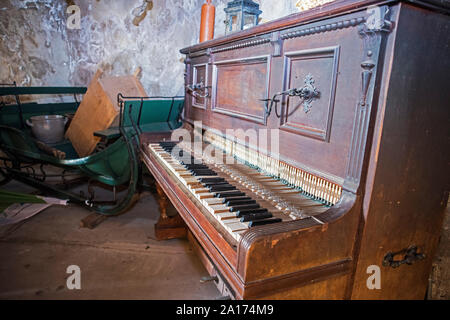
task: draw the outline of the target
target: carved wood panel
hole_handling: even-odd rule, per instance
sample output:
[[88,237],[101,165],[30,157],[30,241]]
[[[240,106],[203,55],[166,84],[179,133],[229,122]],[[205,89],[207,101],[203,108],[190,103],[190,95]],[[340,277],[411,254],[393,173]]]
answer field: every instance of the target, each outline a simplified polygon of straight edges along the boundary
[[264,103],[260,100],[268,97],[269,88],[270,56],[260,56],[242,59],[238,59],[216,62],[213,66],[213,79],[212,84],[213,88],[212,99],[212,111],[262,124],[266,123],[264,108]]
[[337,81],[339,58],[339,46],[328,47],[311,49],[285,53],[284,64],[284,70],[285,74],[283,90],[307,88],[314,88],[317,92],[317,96],[309,100],[296,96],[287,96],[284,100],[281,119],[281,129],[328,142],[330,138],[331,127],[334,108],[336,85]]
[[[208,65],[209,64],[206,63],[202,64],[198,64],[193,66],[193,84],[195,85],[202,84],[206,86],[208,86]],[[199,108],[206,109],[207,98],[202,96],[206,94],[205,89],[198,91],[198,95],[192,95],[192,106],[195,107]]]

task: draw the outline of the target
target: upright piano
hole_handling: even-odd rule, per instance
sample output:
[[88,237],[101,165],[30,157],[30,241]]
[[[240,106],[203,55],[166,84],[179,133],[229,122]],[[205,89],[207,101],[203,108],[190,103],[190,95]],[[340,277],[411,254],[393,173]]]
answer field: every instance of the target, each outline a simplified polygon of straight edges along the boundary
[[182,49],[181,53],[186,55],[184,127],[167,137],[144,134],[141,138],[143,160],[163,192],[183,219],[204,257],[211,277],[223,294],[233,299],[424,299],[434,254],[437,248],[449,191],[450,29],[449,8],[444,1],[337,0],[331,3],[229,35]]

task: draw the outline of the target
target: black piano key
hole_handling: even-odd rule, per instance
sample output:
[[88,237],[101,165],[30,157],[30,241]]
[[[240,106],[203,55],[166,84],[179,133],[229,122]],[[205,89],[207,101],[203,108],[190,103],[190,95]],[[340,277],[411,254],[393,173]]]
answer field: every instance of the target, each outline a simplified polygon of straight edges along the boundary
[[193,168],[188,170],[195,173],[199,173],[204,172],[209,173],[214,172],[214,171],[208,168]]
[[255,213],[243,216],[240,221],[243,222],[247,222],[252,221],[265,219],[273,217],[273,215],[269,212],[264,212],[262,213]]
[[213,185],[215,186],[210,186],[209,189],[212,192],[216,192],[227,191],[236,190],[236,187],[232,185]]
[[184,159],[179,159],[181,164],[184,165],[189,164],[196,163],[194,158],[188,159],[186,159],[182,158]]
[[232,191],[228,192],[224,192],[214,193],[215,197],[221,198],[228,197],[232,197],[245,196],[245,193],[238,191]]
[[[193,162],[193,163],[186,164],[186,166],[193,167],[193,168],[200,167],[204,167],[208,168],[208,166],[206,164],[202,163],[197,163]],[[196,160],[194,159],[190,159],[194,161]],[[197,162],[199,162],[198,160]]]
[[218,175],[214,172],[208,171],[195,172],[197,171],[190,171],[190,173],[194,176],[215,176]]
[[179,142],[171,141],[163,141],[158,144],[161,146],[174,146]]
[[210,171],[200,171],[202,170],[195,171],[191,171],[193,170],[189,171],[195,176],[215,176],[218,174],[213,171],[209,170]]
[[282,219],[280,218],[269,218],[271,219],[259,220],[250,221],[248,227],[249,225],[249,228],[262,225],[270,224],[275,223],[282,222]]
[[241,205],[232,206],[230,207],[230,211],[233,212],[244,210],[252,209],[256,209],[260,208],[259,204],[255,204],[257,203],[253,204],[249,204]]
[[206,183],[221,182],[226,182],[224,178],[219,177],[215,177],[213,178],[201,178],[198,180],[202,183]]
[[214,173],[203,173],[199,174],[193,173],[193,176],[204,176],[206,177],[211,176],[215,176],[218,174]]
[[223,202],[221,203],[225,203],[224,204],[228,202],[228,201],[241,200],[253,200],[249,197],[245,196],[234,196],[228,197],[228,196],[223,198]]
[[197,167],[199,168],[193,167],[195,168],[191,167],[186,167],[185,165],[186,170],[194,172],[197,171],[202,171],[215,172],[207,167]]
[[226,205],[231,207],[232,206],[241,205],[256,204],[256,200],[250,198],[248,199],[242,199],[230,200],[226,202]]
[[202,181],[202,184],[206,187],[215,186],[224,185],[228,185],[230,184],[226,181],[218,181],[220,182],[215,182],[203,183]]
[[192,172],[197,171],[204,171],[215,172],[207,167],[189,167],[185,165],[184,166],[186,169],[187,170]]
[[261,213],[268,212],[268,210],[264,208],[260,208],[256,209],[249,209],[236,211],[236,217],[242,217],[249,214]]
[[194,164],[185,164],[184,166],[189,169],[208,169],[210,170],[208,166],[203,164],[198,164],[192,163]]
[[208,188],[223,187],[225,187],[232,186],[232,185],[225,181],[223,182],[206,183],[203,184],[203,185]]

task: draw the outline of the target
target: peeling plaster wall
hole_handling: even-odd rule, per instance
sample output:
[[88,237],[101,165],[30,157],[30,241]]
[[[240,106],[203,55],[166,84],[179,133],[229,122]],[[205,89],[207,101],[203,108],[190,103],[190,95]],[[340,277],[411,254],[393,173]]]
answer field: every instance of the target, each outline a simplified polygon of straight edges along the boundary
[[[115,75],[132,74],[138,66],[142,68],[141,82],[149,95],[168,95],[183,94],[183,77],[184,67],[183,58],[178,49],[198,43],[201,7],[204,0],[154,0],[152,8],[138,26],[133,24],[133,10],[143,4],[145,0],[28,0],[0,0],[0,83],[10,83],[15,80],[20,86],[87,86],[96,70],[101,67],[107,74]],[[297,11],[295,6],[296,0],[258,0],[262,12],[262,22],[273,20]],[[216,10],[215,38],[224,34],[225,9],[228,0],[213,0]],[[80,6],[81,20],[80,29],[68,29],[66,23],[70,14],[66,13],[67,6],[73,4]]]

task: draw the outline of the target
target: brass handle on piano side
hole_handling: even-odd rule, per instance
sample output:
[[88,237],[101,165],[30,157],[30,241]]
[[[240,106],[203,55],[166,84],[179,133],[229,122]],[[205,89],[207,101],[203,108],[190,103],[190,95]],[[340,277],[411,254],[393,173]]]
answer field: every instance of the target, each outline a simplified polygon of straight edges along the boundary
[[[190,85],[186,85],[186,88],[188,92],[191,92],[194,97],[204,98],[209,97],[209,90],[210,86],[205,86],[202,81],[201,83],[198,83]],[[203,91],[206,93],[202,94],[198,93],[198,91]]]
[[[403,264],[407,264],[410,265],[419,260],[421,260],[425,258],[426,257],[424,253],[417,253],[417,246],[413,245],[409,247],[394,253],[390,252],[388,252],[385,256],[383,260],[383,266],[389,266],[393,268],[396,268]],[[404,254],[404,258],[401,260],[394,260],[394,257],[400,254]]]
[[[312,101],[316,98],[320,98],[320,93],[314,85],[315,80],[313,78],[311,74],[308,74],[304,80],[305,85],[300,88],[296,88],[288,89],[284,91],[276,93],[271,99],[261,99],[261,101],[265,101],[265,106],[266,116],[267,118],[270,114],[274,103],[280,102],[275,97],[285,95],[292,96],[297,96],[303,99],[302,103],[304,112],[307,113],[311,110],[312,106]],[[275,108],[276,117],[280,118],[281,115],[279,114],[276,105]],[[270,107],[267,106],[270,101]]]

